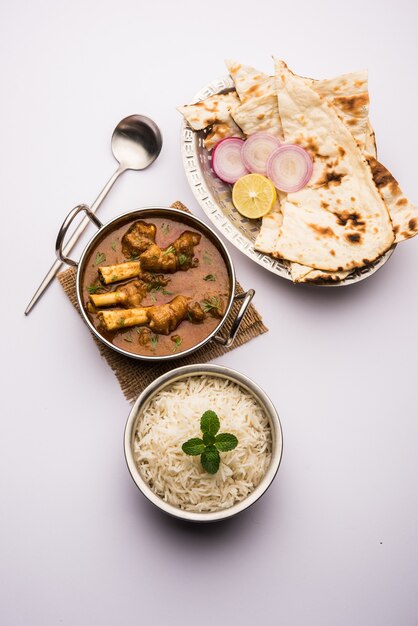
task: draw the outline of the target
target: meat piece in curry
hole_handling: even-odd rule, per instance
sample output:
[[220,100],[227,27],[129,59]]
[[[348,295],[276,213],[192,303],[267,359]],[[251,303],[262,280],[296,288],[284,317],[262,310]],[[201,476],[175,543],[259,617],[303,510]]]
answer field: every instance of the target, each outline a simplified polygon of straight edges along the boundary
[[197,260],[194,256],[194,249],[199,243],[201,238],[200,234],[190,231],[185,231],[164,250],[155,244],[151,244],[144,253],[140,255],[141,268],[150,271],[172,272],[181,271],[185,271],[197,265]]
[[161,286],[166,286],[170,280],[162,275],[142,274],[140,280],[133,280],[119,287],[115,290],[102,294],[90,294],[90,300],[96,308],[114,306],[136,307],[140,305],[145,296],[150,289],[157,288]]
[[169,302],[165,304],[142,307],[132,308],[124,310],[119,309],[103,311],[99,311],[98,315],[104,327],[109,331],[117,330],[122,327],[140,326],[147,325],[150,329],[156,333],[166,335],[175,330],[183,320],[187,320],[192,323],[201,323],[205,318],[205,314],[198,302],[191,303],[190,298],[180,295],[178,295]]
[[227,266],[219,250],[205,234],[194,231],[180,221],[163,219],[158,216],[152,219],[126,221],[113,232],[105,236],[90,253],[83,276],[84,305],[93,324],[105,338],[116,346],[129,352],[142,355],[163,356],[189,349],[202,341],[216,329],[225,313],[230,297],[230,278]]
[[156,232],[156,226],[153,224],[149,224],[141,219],[140,221],[134,222],[122,238],[122,250],[124,255],[128,257],[138,256],[146,250],[151,244],[155,242]]

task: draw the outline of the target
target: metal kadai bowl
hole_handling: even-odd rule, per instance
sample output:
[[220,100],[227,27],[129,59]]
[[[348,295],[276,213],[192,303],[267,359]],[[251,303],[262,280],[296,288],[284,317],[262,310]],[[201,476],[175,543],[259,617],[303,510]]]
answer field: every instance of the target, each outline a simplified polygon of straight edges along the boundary
[[[276,476],[282,458],[283,444],[282,428],[278,414],[273,404],[267,395],[253,380],[241,373],[232,369],[218,365],[196,364],[178,368],[161,376],[154,381],[140,394],[132,408],[126,424],[124,436],[124,448],[127,465],[132,478],[140,491],[149,501],[163,512],[180,519],[193,522],[210,522],[224,520],[232,517],[245,510],[257,501],[267,490]],[[212,512],[193,512],[184,510],[168,503],[152,491],[148,484],[143,478],[136,463],[134,449],[137,428],[147,406],[154,396],[174,383],[198,375],[205,376],[213,376],[229,380],[250,393],[264,410],[268,418],[271,430],[272,442],[272,453],[270,463],[261,481],[253,491],[243,500],[226,509],[222,509]]]
[[[211,164],[211,153],[204,147],[205,131],[193,131],[184,119],[181,129],[181,148],[183,165],[190,187],[201,207],[210,219],[225,237],[238,249],[254,261],[271,272],[283,278],[291,280],[291,276],[285,261],[275,259],[267,254],[255,250],[254,246],[256,238],[260,228],[260,220],[251,220],[244,217],[237,211],[232,202],[232,186],[220,180],[216,175]],[[387,262],[394,250],[394,246],[373,263],[350,273],[344,280],[338,282],[324,283],[314,283],[315,286],[336,287],[349,285],[359,282],[372,275]],[[235,88],[232,78],[228,75],[208,84],[195,95],[193,102],[197,102],[217,93],[225,93]]]
[[[209,342],[213,341],[226,347],[232,344],[238,332],[242,321],[256,291],[251,289],[244,293],[236,293],[236,276],[232,259],[227,249],[217,234],[197,217],[178,209],[157,206],[141,208],[124,213],[104,224],[90,210],[88,206],[83,204],[75,207],[67,216],[60,229],[56,243],[56,253],[59,259],[71,266],[77,267],[76,284],[77,300],[83,319],[93,334],[105,345],[119,353],[135,359],[147,361],[165,361],[183,357],[197,350]],[[200,342],[184,351],[167,355],[140,355],[114,345],[94,326],[85,309],[83,298],[83,276],[90,253],[95,246],[105,237],[122,226],[136,220],[148,219],[163,218],[178,221],[204,235],[214,244],[220,253],[226,265],[230,283],[230,292],[224,315],[211,333]],[[68,229],[78,214],[84,212],[98,229],[87,244],[78,262],[65,255],[65,240]],[[237,313],[232,317],[231,310],[235,301],[241,301],[241,305]],[[231,323],[227,333],[223,328],[228,319]]]

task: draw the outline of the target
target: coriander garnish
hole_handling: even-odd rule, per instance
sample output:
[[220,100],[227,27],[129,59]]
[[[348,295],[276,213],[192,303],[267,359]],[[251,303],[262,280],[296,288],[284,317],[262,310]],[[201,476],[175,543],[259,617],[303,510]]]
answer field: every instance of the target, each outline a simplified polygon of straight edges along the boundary
[[161,285],[156,285],[152,286],[150,283],[147,288],[147,291],[152,293],[155,292],[160,292],[164,295],[171,295],[174,293],[167,290]]
[[175,353],[182,343],[183,340],[181,336],[177,335],[175,335],[171,337],[171,339],[174,343],[175,344],[173,348],[173,353]]
[[203,253],[203,260],[206,264],[211,265],[212,263],[212,259],[210,254],[205,250]]
[[213,282],[216,281],[216,275],[212,274],[208,274],[202,279],[205,281],[209,281]]
[[116,249],[118,241],[116,238],[111,244],[111,249],[112,247],[113,251],[116,251]]
[[221,303],[220,299],[216,296],[209,297],[211,298],[206,299],[201,302],[201,306],[204,312],[207,313],[213,310],[217,310],[220,311],[221,309]]
[[128,342],[129,343],[133,343],[132,333],[130,331],[123,336],[124,341]]
[[86,287],[86,288],[90,295],[91,294],[102,293],[106,291],[106,289],[103,285],[95,283],[94,283],[89,286]]
[[175,249],[173,245],[170,245],[167,249],[162,252],[163,257],[164,256],[171,253],[175,253],[176,250]]
[[170,230],[170,225],[165,223],[164,222],[161,226],[161,229],[163,233],[168,234]]
[[187,256],[184,254],[179,254],[178,256],[178,260],[180,265],[184,265],[187,261]]
[[158,343],[158,339],[159,339],[158,335],[153,335],[152,337],[151,335],[150,341],[152,350],[155,351],[156,348]]
[[214,411],[209,410],[202,414],[200,422],[200,427],[203,434],[203,438],[191,438],[182,445],[182,449],[186,454],[196,456],[201,454],[201,462],[203,469],[210,474],[214,474],[218,471],[220,463],[220,457],[219,452],[225,452],[234,449],[238,444],[238,440],[235,435],[228,433],[217,434],[220,428],[220,422],[218,416]]
[[98,252],[96,254],[95,261],[95,265],[97,266],[104,262],[106,260],[106,256],[104,253]]

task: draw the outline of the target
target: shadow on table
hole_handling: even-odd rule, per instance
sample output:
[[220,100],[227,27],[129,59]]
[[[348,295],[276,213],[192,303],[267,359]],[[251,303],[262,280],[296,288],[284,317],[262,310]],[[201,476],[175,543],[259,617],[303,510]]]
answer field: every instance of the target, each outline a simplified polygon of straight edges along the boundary
[[410,272],[410,258],[406,255],[408,242],[402,246],[398,246],[386,264],[373,274],[360,282],[343,286],[321,286],[309,284],[294,284],[271,273],[253,263],[250,259],[240,256],[240,265],[244,266],[241,272],[247,275],[243,281],[244,286],[248,284],[261,292],[265,291],[269,294],[278,294],[299,307],[308,306],[318,310],[346,308],[348,304],[355,302],[370,301],[383,290],[389,294],[393,284],[398,283],[401,276],[406,275]]
[[[274,511],[276,498],[270,498],[266,496],[255,503],[248,509],[232,518],[217,522],[203,523],[189,522],[175,518],[161,511],[143,498],[138,498],[139,515],[148,527],[152,527],[154,532],[163,536],[169,541],[174,541],[190,548],[196,547],[210,549],[215,545],[219,547],[220,542],[231,544],[235,541],[242,541],[246,534],[253,533],[256,526],[265,526],[269,516],[279,517]],[[275,523],[280,523],[279,519],[275,519]]]

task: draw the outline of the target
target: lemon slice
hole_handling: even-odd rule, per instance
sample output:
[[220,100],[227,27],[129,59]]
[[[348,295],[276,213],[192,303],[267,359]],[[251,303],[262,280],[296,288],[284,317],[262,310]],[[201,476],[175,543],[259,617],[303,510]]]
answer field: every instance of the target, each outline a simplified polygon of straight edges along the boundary
[[242,216],[252,219],[259,218],[269,213],[276,199],[276,190],[272,182],[264,176],[256,173],[252,173],[239,178],[234,185],[232,195],[233,204]]

